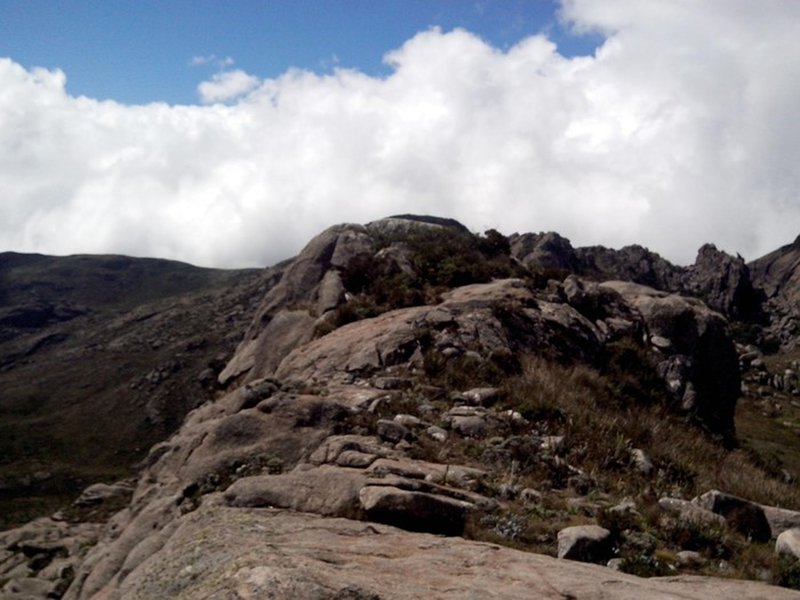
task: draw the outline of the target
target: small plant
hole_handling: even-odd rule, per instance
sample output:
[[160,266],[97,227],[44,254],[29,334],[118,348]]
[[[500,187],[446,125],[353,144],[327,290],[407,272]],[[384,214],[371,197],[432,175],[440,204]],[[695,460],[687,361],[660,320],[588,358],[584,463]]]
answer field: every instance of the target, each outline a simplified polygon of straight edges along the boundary
[[798,590],[800,590],[800,562],[793,557],[783,556],[779,556],[773,576],[773,583],[780,586]]
[[667,563],[660,560],[656,556],[648,555],[635,555],[621,558],[620,569],[622,572],[642,577],[658,577],[668,575],[672,573],[674,569]]

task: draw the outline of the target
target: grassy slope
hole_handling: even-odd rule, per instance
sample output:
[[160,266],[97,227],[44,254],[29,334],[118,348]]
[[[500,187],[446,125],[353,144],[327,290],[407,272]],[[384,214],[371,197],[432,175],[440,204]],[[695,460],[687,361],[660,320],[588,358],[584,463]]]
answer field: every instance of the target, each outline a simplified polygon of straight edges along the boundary
[[[135,462],[142,458],[152,444],[169,435],[190,408],[211,396],[198,380],[198,373],[233,350],[268,282],[261,270],[228,271],[204,269],[170,261],[110,256],[77,256],[61,258],[7,253],[0,255],[0,308],[13,309],[37,303],[79,306],[87,313],[63,322],[52,322],[36,328],[4,328],[0,347],[0,433],[0,529],[55,509],[91,482],[129,477]],[[50,344],[36,345],[42,336],[55,336]]]

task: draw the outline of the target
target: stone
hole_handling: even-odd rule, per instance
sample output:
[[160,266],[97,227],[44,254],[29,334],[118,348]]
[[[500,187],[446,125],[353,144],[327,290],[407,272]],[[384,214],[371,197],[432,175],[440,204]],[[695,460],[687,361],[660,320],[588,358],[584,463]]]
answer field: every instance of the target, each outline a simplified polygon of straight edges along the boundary
[[339,305],[343,303],[345,298],[345,289],[339,272],[335,270],[328,270],[325,273],[319,285],[316,309],[317,314],[322,315],[329,311],[336,309]]
[[501,390],[493,387],[486,387],[482,388],[475,388],[462,392],[461,395],[465,401],[471,404],[481,406],[489,406],[498,401],[501,397]]
[[357,518],[359,514],[359,492],[366,482],[366,477],[363,472],[324,466],[308,470],[282,474],[247,477],[237,480],[225,490],[224,497],[227,504],[234,507],[278,507],[330,516]]
[[398,443],[410,435],[410,431],[405,426],[393,421],[382,419],[377,422],[376,427],[377,434],[382,440],[393,443]]
[[669,339],[662,336],[657,335],[653,335],[650,339],[650,343],[659,350],[664,351],[671,349],[672,343]]
[[541,502],[543,498],[543,494],[537,490],[530,488],[525,488],[520,491],[519,497],[525,506],[533,506]]
[[336,459],[336,463],[338,466],[345,467],[365,469],[375,462],[378,457],[374,454],[370,454],[353,450],[346,450],[341,452]]
[[[411,227],[414,219],[400,218],[372,229],[348,224],[333,228],[316,237],[284,271],[279,283],[267,291],[247,334],[219,380],[225,385],[245,385],[195,409],[173,437],[148,456],[129,507],[114,517],[103,538],[81,562],[67,599],[174,597],[301,597],[338,598],[591,597],[599,589],[619,598],[714,597],[769,597],[770,588],[715,581],[645,581],[588,565],[558,563],[493,545],[425,534],[461,535],[468,517],[496,517],[496,523],[511,522],[508,511],[542,501],[537,491],[518,489],[531,468],[546,467],[580,494],[592,490],[591,478],[560,456],[563,441],[526,428],[516,415],[489,408],[500,396],[496,388],[472,388],[454,400],[468,404],[442,413],[449,391],[425,388],[425,366],[487,365],[496,356],[498,366],[532,352],[543,358],[600,363],[607,343],[630,335],[649,359],[663,361],[662,374],[678,407],[692,387],[697,395],[691,407],[715,431],[722,431],[734,407],[722,376],[737,380],[739,371],[727,371],[725,320],[697,300],[651,290],[599,284],[573,277],[542,290],[521,279],[501,279],[445,291],[436,305],[402,308],[338,327],[341,303],[351,301],[357,290],[345,290],[361,267],[375,265],[413,274],[414,257],[397,242],[379,252],[370,232]],[[444,449],[413,437],[418,431],[444,442],[449,431],[429,425],[435,422],[465,436],[524,434],[478,444],[466,442],[467,456],[481,449],[483,464],[508,464],[491,482],[507,482],[499,492],[514,503],[509,507],[477,493],[487,473],[464,466],[412,460],[409,455]],[[624,268],[666,279],[671,273],[648,250],[635,248],[605,257],[618,266],[630,257],[643,259]],[[604,562],[611,556],[610,542],[601,537],[594,545],[576,540],[563,555]],[[620,532],[614,540],[650,550],[649,536]],[[593,495],[575,506],[596,513],[613,502]],[[254,386],[273,376],[277,385],[268,398],[252,398]],[[553,236],[534,241],[541,251],[560,241]],[[584,526],[579,540],[592,540],[598,526]],[[670,341],[655,350],[645,334]],[[724,523],[722,517],[693,506],[695,512]],[[424,416],[425,421],[407,413],[376,421],[403,409]],[[574,251],[578,268],[592,266]],[[572,534],[566,529],[559,536],[559,545]]]
[[465,488],[470,487],[487,476],[487,472],[481,469],[460,465],[435,463],[404,458],[398,459],[381,458],[372,463],[367,470],[371,475],[382,477],[389,475],[395,475],[410,479],[422,479],[426,481]]
[[331,436],[324,440],[314,451],[308,459],[310,463],[317,465],[325,463],[336,463],[340,455],[345,452],[350,451],[357,452],[361,454],[385,457],[393,455],[393,451],[384,446],[377,437],[354,435],[345,435]]
[[695,551],[688,550],[684,550],[676,553],[677,562],[678,566],[685,568],[698,569],[705,565],[706,561],[701,554]]
[[579,261],[571,244],[567,239],[554,232],[549,232],[537,234],[528,233],[511,237],[511,254],[531,270],[560,270],[572,272],[579,268]]
[[119,482],[112,484],[97,483],[87,487],[73,503],[75,506],[84,507],[97,505],[112,499],[126,498],[132,495],[134,488],[130,482]]
[[20,578],[12,579],[5,584],[2,589],[3,597],[10,600],[21,599],[49,598],[55,586],[53,582],[48,581],[32,577]]
[[557,452],[563,448],[564,442],[564,436],[543,436],[540,440],[539,444],[539,448],[542,450],[552,452]]
[[658,505],[661,510],[675,518],[677,521],[685,526],[693,527],[698,526],[714,528],[725,528],[726,522],[722,516],[689,501],[675,498],[664,497],[658,500]]
[[788,529],[800,528],[800,511],[791,510],[779,507],[764,505],[760,505],[769,524],[772,535],[772,537],[776,537]]
[[623,561],[621,558],[612,558],[607,562],[606,566],[610,569],[617,571],[622,571]]
[[784,531],[778,536],[775,545],[775,552],[780,555],[790,556],[796,559],[800,560],[800,528],[792,528]]
[[609,560],[612,550],[611,531],[596,525],[580,525],[565,528],[559,531],[557,536],[558,542],[558,558],[587,562],[604,563]]
[[701,296],[710,307],[731,318],[746,320],[758,316],[762,300],[752,284],[749,268],[740,256],[734,257],[717,249],[713,244],[705,244],[700,248],[694,265],[689,268],[683,290],[689,295]]
[[471,417],[473,416],[484,417],[487,413],[486,409],[481,407],[461,406],[454,406],[445,413],[445,418],[456,417]]
[[423,424],[421,420],[417,417],[412,415],[404,414],[397,414],[393,419],[394,422],[399,424],[407,428],[413,428],[421,426]]
[[759,542],[769,541],[772,535],[769,523],[761,506],[742,498],[715,490],[711,490],[694,499],[693,503],[703,508],[711,511],[724,517],[729,526],[738,531],[749,539]]
[[608,515],[612,517],[614,525],[613,528],[615,531],[635,528],[641,517],[636,505],[632,500],[627,498],[617,504],[607,509]]
[[448,437],[447,431],[441,427],[435,426],[431,426],[426,429],[426,434],[433,439],[437,441],[442,443],[446,441]]
[[457,416],[452,418],[451,425],[453,430],[466,437],[475,438],[481,438],[485,436],[488,430],[488,426],[484,417],[480,416]]
[[411,492],[388,486],[367,486],[361,490],[360,497],[362,507],[370,520],[391,525],[412,531],[423,531],[448,535],[461,535],[464,527],[468,504],[464,502],[427,493]]
[[384,376],[382,377],[377,377],[372,380],[372,385],[378,389],[387,390],[398,390],[407,389],[412,386],[412,381],[406,378]]

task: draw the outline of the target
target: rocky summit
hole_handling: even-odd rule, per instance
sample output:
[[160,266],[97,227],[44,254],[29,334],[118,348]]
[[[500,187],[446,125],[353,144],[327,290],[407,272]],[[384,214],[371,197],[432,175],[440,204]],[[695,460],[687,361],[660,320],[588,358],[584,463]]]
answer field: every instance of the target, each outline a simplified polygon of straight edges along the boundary
[[[261,272],[209,272],[171,263],[140,263],[135,259],[2,256],[2,385],[15,393],[0,399],[0,426],[19,432],[6,451],[3,499],[35,498],[36,485],[73,473],[57,511],[50,502],[0,532],[0,597],[11,599],[291,598],[368,600],[414,598],[800,598],[800,501],[792,459],[800,383],[791,367],[794,338],[792,300],[798,292],[796,243],[749,265],[708,245],[700,249],[695,265],[678,268],[645,248],[576,248],[555,233],[475,235],[451,219],[403,214],[363,225],[336,225],[314,237],[296,258]],[[80,471],[70,460],[70,444],[95,457],[94,469]],[[30,450],[39,423],[59,445]],[[130,451],[138,434],[146,452]],[[768,443],[784,438],[783,455]]]

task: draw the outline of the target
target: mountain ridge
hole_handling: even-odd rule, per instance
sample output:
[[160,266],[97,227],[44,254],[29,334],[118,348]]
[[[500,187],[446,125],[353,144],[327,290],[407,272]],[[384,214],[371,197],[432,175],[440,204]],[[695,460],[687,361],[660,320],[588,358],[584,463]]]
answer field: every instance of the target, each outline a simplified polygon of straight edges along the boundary
[[[175,381],[174,398],[189,396],[139,466],[139,482],[90,488],[66,511],[0,534],[5,553],[28,571],[0,576],[4,592],[36,588],[64,598],[237,597],[402,598],[385,576],[390,562],[366,559],[346,549],[348,539],[379,555],[394,544],[410,562],[389,561],[443,597],[463,597],[440,588],[464,557],[492,553],[535,573],[522,589],[540,586],[543,597],[593,598],[593,581],[607,582],[614,598],[684,594],[688,597],[799,597],[798,593],[750,584],[696,578],[645,581],[591,566],[576,580],[580,567],[502,548],[497,543],[605,564],[611,556],[627,572],[652,575],[672,573],[719,574],[722,555],[746,578],[761,570],[774,582],[791,586],[794,564],[746,541],[776,538],[800,523],[800,499],[791,485],[737,446],[734,415],[740,402],[740,382],[760,381],[758,352],[730,338],[726,319],[703,302],[714,303],[767,338],[775,325],[761,314],[762,303],[744,261],[704,245],[692,267],[674,267],[645,248],[578,250],[558,234],[474,235],[438,218],[398,216],[368,224],[334,226],[316,236],[295,259],[214,289],[204,288],[108,313],[99,309],[17,332],[7,344],[28,343],[32,354],[15,358],[1,374],[34,372],[41,352],[64,353],[80,326],[117,327],[100,345],[130,351],[122,340],[140,337],[151,352],[180,358],[177,370],[164,362],[134,381],[150,396]],[[489,562],[469,572],[470,586],[507,598],[520,597],[510,570],[506,585],[482,575]],[[293,545],[283,527],[325,532],[327,550]],[[272,531],[281,542],[268,548],[255,538],[239,549],[222,541],[246,534],[247,527]],[[446,540],[414,531],[463,536],[457,553],[448,554]],[[421,573],[412,560],[417,553],[438,565],[439,573]],[[787,374],[772,394],[790,394],[797,381]],[[31,546],[47,556],[34,563],[17,560]],[[607,537],[593,546],[584,536],[598,529]],[[325,567],[326,560],[347,567],[337,576]],[[569,536],[578,536],[586,550],[569,549]],[[221,541],[191,548],[193,538]],[[698,555],[685,563],[677,556],[688,550]],[[203,397],[189,390],[199,382],[206,387]],[[296,567],[287,569],[281,556],[292,556]],[[105,526],[92,524],[119,509]],[[644,281],[664,284],[663,291],[643,286]],[[361,577],[347,577],[348,568],[364,570]],[[202,548],[216,556],[212,564],[203,559]],[[203,349],[188,365],[183,355]],[[58,540],[83,539],[79,548]],[[164,329],[129,330],[157,323]],[[46,554],[44,539],[59,553]],[[157,330],[163,342],[151,347]]]

